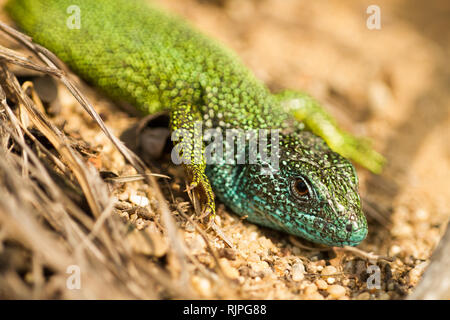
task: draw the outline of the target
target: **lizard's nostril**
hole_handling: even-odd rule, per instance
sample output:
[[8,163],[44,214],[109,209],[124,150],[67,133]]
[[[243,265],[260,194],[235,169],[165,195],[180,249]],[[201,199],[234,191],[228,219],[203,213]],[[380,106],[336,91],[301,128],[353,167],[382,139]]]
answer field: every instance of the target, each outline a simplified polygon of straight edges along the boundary
[[353,228],[353,225],[350,223],[346,225],[346,228],[347,232],[351,232]]

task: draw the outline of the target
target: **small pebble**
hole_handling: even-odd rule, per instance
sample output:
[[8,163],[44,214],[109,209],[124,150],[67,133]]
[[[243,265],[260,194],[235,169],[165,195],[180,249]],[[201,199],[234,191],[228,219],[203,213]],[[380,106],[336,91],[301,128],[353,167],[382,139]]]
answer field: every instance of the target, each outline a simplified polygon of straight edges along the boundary
[[196,234],[190,239],[189,244],[190,248],[193,254],[200,254],[204,251],[206,247],[206,243],[203,238],[200,234]]
[[225,258],[221,258],[220,260],[220,264],[225,274],[226,275],[231,279],[238,279],[240,275],[238,270],[230,265],[229,261]]
[[411,270],[409,271],[408,276],[408,284],[412,286],[415,286],[419,281],[425,269],[428,264],[428,262],[422,262]]
[[300,255],[301,255],[301,249],[297,247],[295,247],[292,249],[292,253],[297,256]]
[[317,265],[320,266],[325,267],[326,263],[326,261],[322,259],[322,260],[317,261]]
[[[119,201],[114,203],[116,204],[114,205],[116,209],[121,210],[128,210],[132,208],[132,205],[128,202],[123,201]],[[126,199],[128,199],[128,194],[127,197]]]
[[256,232],[251,232],[249,238],[249,240],[253,242],[254,241],[256,241],[258,237],[258,233]]
[[[248,257],[247,260],[253,262],[259,262],[261,261],[261,257],[255,252],[251,253]],[[256,251],[255,249],[254,251]]]
[[315,283],[318,288],[318,289],[322,290],[326,290],[328,288],[328,284],[326,283],[327,282],[321,279],[319,279],[315,281]]
[[144,207],[148,205],[149,205],[149,201],[147,197],[134,194],[132,195],[130,195],[129,199],[133,204]]
[[393,245],[389,250],[389,255],[391,256],[395,256],[399,254],[402,250],[400,246],[396,245]]
[[129,194],[128,192],[124,192],[120,194],[119,193],[118,198],[121,202],[122,201],[128,200],[130,195]]
[[211,286],[210,281],[204,278],[201,278],[197,276],[193,276],[191,280],[193,288],[201,295],[205,297],[211,296]]
[[418,221],[427,221],[429,217],[429,212],[423,209],[419,209],[415,212],[415,216]]
[[260,251],[261,246],[260,245],[257,241],[251,241],[248,246],[249,247],[247,247],[250,252],[256,252]]
[[138,230],[142,230],[145,226],[145,223],[143,219],[142,218],[138,218],[136,221],[136,226]]
[[119,216],[123,218],[127,218],[125,219],[129,220],[129,213],[125,211],[120,211]]
[[302,262],[300,261],[299,261],[295,263],[292,268],[292,280],[298,282],[303,280],[304,278],[305,268]]
[[318,292],[314,292],[310,294],[304,296],[304,299],[309,300],[324,300],[324,297]]
[[327,266],[324,268],[323,269],[321,273],[323,275],[335,275],[337,273],[337,269],[333,266]]
[[271,269],[267,262],[263,261],[259,261],[261,262],[250,262],[249,265],[254,272],[260,274],[262,273],[263,275],[268,274],[271,270]]
[[312,285],[308,285],[305,289],[305,295],[310,295],[317,292],[317,286],[314,284],[310,284]]
[[407,223],[401,223],[403,224],[396,225],[391,229],[392,235],[396,237],[402,238],[403,237],[408,237],[413,233],[413,229],[411,225]]
[[271,240],[263,236],[258,239],[258,241],[262,247],[266,248],[270,248],[273,247],[273,244]]
[[345,296],[346,290],[343,286],[339,285],[332,285],[328,287],[327,291],[330,295],[332,297],[336,299],[338,299],[344,296]]
[[358,300],[369,300],[370,298],[370,294],[368,292],[364,292],[360,294],[355,298]]
[[336,279],[332,277],[328,277],[326,281],[327,281],[327,283],[331,285],[331,284],[335,283]]
[[237,256],[236,251],[234,249],[230,248],[222,248],[220,249],[219,250],[219,254],[223,257],[227,258],[229,260],[236,260]]
[[274,268],[275,273],[278,277],[282,277],[286,275],[288,271],[288,265],[285,260],[281,259],[275,261]]

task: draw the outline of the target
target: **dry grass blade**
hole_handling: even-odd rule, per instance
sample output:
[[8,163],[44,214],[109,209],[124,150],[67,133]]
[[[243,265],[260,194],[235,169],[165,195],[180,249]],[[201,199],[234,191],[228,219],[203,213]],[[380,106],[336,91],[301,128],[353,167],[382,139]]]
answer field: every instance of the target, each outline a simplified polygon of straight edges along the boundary
[[[146,182],[150,184],[155,191],[155,195],[160,204],[159,209],[170,240],[178,258],[183,266],[181,269],[183,282],[187,281],[188,275],[185,267],[186,259],[181,241],[178,236],[176,227],[167,204],[154,177],[149,174],[149,170],[142,161],[117,138],[112,133],[106,126],[101,118],[95,110],[92,105],[85,97],[70,78],[66,76],[65,72],[61,71],[57,66],[61,64],[55,55],[51,54],[48,50],[32,42],[29,37],[0,22],[0,29],[10,36],[23,44],[51,69],[58,70],[52,74],[60,79],[60,80],[68,89],[81,105],[95,121],[106,135],[121,153],[131,164],[139,174],[144,175]],[[93,201],[92,197],[90,200]]]
[[63,158],[68,162],[69,166],[77,177],[90,205],[90,209],[97,218],[103,210],[102,206],[99,202],[101,198],[105,205],[108,201],[105,189],[102,188],[100,184],[94,182],[91,177],[99,177],[95,173],[88,169],[79,156],[77,156],[65,137],[57,128],[50,123],[40,111],[34,108],[32,100],[22,91],[19,83],[16,78],[9,70],[5,64],[0,64],[0,68],[3,72],[1,77],[3,81],[15,95],[27,112],[31,120],[34,124],[47,138],[61,154]]
[[[10,248],[10,241],[18,244],[22,253],[32,261],[28,279],[34,290],[29,290],[26,286],[19,290],[21,278],[17,273],[13,263],[7,266],[10,270],[7,277],[0,277],[0,296],[27,298],[143,298],[177,297],[182,298],[195,297],[190,288],[185,250],[167,203],[159,189],[155,176],[167,178],[166,176],[152,174],[139,158],[111,133],[91,104],[62,69],[63,65],[51,52],[32,42],[30,38],[0,22],[0,30],[21,43],[37,56],[43,64],[38,63],[8,48],[0,47],[0,129],[1,133],[0,160],[0,192],[6,196],[0,198],[0,227],[4,235],[0,240],[1,248]],[[144,180],[153,188],[158,204],[158,210],[173,252],[180,262],[180,279],[176,279],[167,271],[133,252],[126,240],[127,228],[113,212],[114,206],[108,187],[93,167],[86,163],[82,156],[74,149],[65,135],[49,121],[32,99],[27,95],[6,63],[49,74],[60,80],[74,96],[125,158],[139,174],[122,178],[125,182]],[[95,220],[81,210],[54,179],[55,175],[80,189],[87,202]],[[83,272],[83,291],[71,291],[66,288],[66,270],[73,263],[88,272]],[[48,150],[34,134],[29,131],[30,123],[49,140],[57,152]],[[9,106],[7,98],[19,103],[20,117],[15,116],[16,111]],[[18,296],[9,296],[13,291]]]
[[153,173],[152,174],[140,175],[141,174],[136,175],[132,175],[124,176],[109,178],[105,178],[105,181],[119,182],[122,183],[132,182],[144,180],[146,179],[146,176],[152,176],[161,178],[170,179],[170,177],[166,175]]

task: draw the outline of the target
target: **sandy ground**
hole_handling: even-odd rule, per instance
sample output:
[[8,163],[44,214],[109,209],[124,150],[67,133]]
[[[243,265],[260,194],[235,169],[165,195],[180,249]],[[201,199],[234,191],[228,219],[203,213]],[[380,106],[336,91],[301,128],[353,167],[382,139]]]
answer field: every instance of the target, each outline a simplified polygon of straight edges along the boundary
[[[450,134],[449,93],[450,5],[448,1],[376,1],[381,9],[381,30],[369,30],[366,26],[366,8],[374,1],[339,1],[253,0],[196,1],[159,0],[162,6],[185,17],[201,30],[235,50],[260,79],[275,91],[285,88],[302,89],[312,94],[351,132],[369,137],[388,161],[385,169],[379,177],[358,166],[361,192],[369,219],[369,235],[358,248],[393,258],[393,263],[380,260],[375,264],[381,269],[381,288],[373,289],[367,288],[367,268],[371,263],[351,253],[341,251],[301,248],[288,236],[247,223],[219,204],[217,223],[234,247],[230,249],[213,231],[208,231],[211,242],[218,251],[224,272],[234,282],[233,290],[221,290],[213,265],[214,261],[206,249],[205,241],[189,222],[180,216],[176,217],[189,252],[199,262],[188,264],[191,284],[197,294],[206,298],[310,299],[399,299],[407,295],[418,282],[430,256],[443,233],[450,215]],[[67,93],[60,89],[61,113],[53,119],[57,125],[65,124],[65,131],[86,141],[102,152],[99,169],[123,175],[132,171]],[[111,101],[84,86],[88,96],[118,136],[138,120],[116,108]],[[164,160],[152,169],[172,176],[171,183],[161,184],[168,199],[187,202],[182,171]],[[132,183],[113,191],[123,207],[136,206],[136,195],[144,194],[146,187],[139,183]],[[118,210],[120,214],[142,229],[152,227],[157,219],[144,217]],[[205,277],[205,269],[214,275]],[[306,247],[312,245],[300,240]]]

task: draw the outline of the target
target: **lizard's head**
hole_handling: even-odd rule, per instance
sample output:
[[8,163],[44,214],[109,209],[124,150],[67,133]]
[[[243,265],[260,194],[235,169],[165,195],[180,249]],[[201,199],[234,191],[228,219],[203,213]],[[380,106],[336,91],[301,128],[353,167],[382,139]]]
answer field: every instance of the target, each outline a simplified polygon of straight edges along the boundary
[[[353,165],[346,159],[331,150],[323,140],[307,131],[298,131],[280,137],[279,160],[279,169],[267,175],[259,174],[255,171],[246,176],[256,177],[256,180],[250,178],[246,187],[250,207],[253,211],[247,218],[251,221],[287,232],[307,239],[314,242],[332,246],[357,245],[366,237],[368,229],[366,219],[361,209],[360,198],[358,192],[358,179]],[[248,166],[249,170],[259,170],[254,166]],[[267,221],[262,221],[263,213]]]

